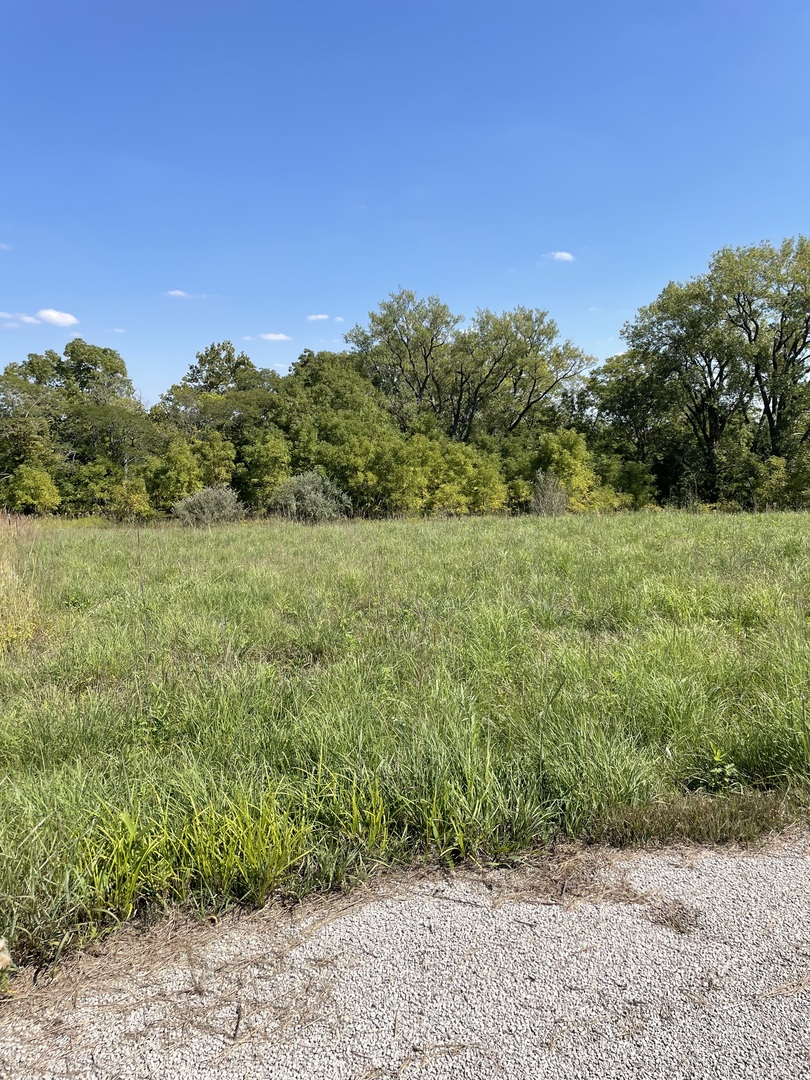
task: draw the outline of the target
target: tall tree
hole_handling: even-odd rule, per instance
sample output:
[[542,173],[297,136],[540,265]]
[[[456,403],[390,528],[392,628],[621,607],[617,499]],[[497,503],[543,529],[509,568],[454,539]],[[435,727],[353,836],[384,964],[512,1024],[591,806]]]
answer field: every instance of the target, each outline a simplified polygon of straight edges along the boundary
[[413,291],[402,289],[380,303],[379,310],[370,312],[368,326],[356,325],[344,338],[361,354],[369,375],[386,396],[392,410],[402,427],[406,429],[414,417],[429,409],[440,416],[444,408],[446,393],[443,376],[447,354],[463,317],[454,314],[438,297],[419,298]]
[[572,381],[587,364],[587,357],[569,342],[559,342],[557,327],[544,311],[519,308],[499,315],[487,310],[479,310],[466,330],[459,328],[462,320],[435,296],[422,300],[409,290],[402,290],[380,304],[378,312],[370,312],[367,327],[357,326],[345,336],[362,358],[367,373],[384,394],[404,431],[426,414],[432,416],[439,429],[453,441],[470,442],[477,430],[510,432],[531,419],[552,394]]
[[43,354],[30,354],[24,362],[9,365],[0,378],[0,414],[8,417],[0,450],[0,459],[9,458],[19,464],[31,464],[46,469],[56,480],[65,496],[65,507],[75,510],[82,503],[73,499],[76,482],[82,482],[87,466],[99,462],[97,473],[109,474],[122,470],[125,476],[131,464],[143,461],[150,447],[152,430],[143,407],[135,395],[123,358],[114,350],[96,346],[77,338],[66,344],[63,355],[51,350]]
[[671,390],[654,376],[637,353],[628,352],[608,359],[590,374],[586,383],[586,400],[595,414],[594,420],[603,422],[609,434],[612,446],[638,462],[650,464],[654,457],[662,418],[671,410],[673,403]]
[[635,319],[624,327],[623,334],[652,381],[671,390],[673,402],[689,426],[703,460],[702,495],[714,503],[721,496],[721,441],[732,420],[745,417],[753,392],[749,373],[740,352],[739,343],[728,322],[722,296],[708,276],[684,284],[670,283],[653,303],[641,309]]
[[151,412],[156,423],[178,430],[185,438],[192,438],[215,429],[236,446],[255,437],[255,430],[275,421],[275,399],[281,380],[276,372],[256,367],[244,352],[237,353],[231,341],[211,344],[196,354],[196,360],[181,381],[165,392]]
[[213,343],[196,354],[196,362],[192,364],[182,381],[184,385],[204,393],[223,394],[231,390],[246,389],[254,384],[257,369],[249,357],[243,351],[237,354],[233,343],[227,340],[220,343]]
[[761,406],[763,456],[785,457],[797,444],[810,440],[810,404],[808,388],[810,369],[810,239],[800,236],[796,239],[786,239],[778,246],[768,243],[720,250],[712,259],[708,276],[713,288],[722,299],[728,323],[739,332],[738,348],[748,364]]

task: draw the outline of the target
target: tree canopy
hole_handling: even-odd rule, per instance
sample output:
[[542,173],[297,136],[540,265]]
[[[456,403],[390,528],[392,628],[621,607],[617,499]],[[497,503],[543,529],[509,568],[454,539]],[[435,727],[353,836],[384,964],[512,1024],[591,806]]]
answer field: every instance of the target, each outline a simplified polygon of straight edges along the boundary
[[123,359],[116,351],[73,339],[60,354],[52,350],[9,364],[0,376],[0,504],[22,513],[104,513],[129,520],[163,514],[201,489],[230,487],[255,514],[279,509],[290,492],[324,490],[339,492],[336,504],[364,516],[525,511],[539,505],[538,490],[566,500],[569,510],[641,508],[652,503],[703,503],[727,508],[800,507],[810,504],[810,240],[800,238],[717,251],[704,273],[684,282],[670,282],[623,327],[626,351],[599,364],[561,334],[546,310],[521,307],[499,313],[482,308],[466,319],[433,295],[423,299],[405,288],[391,294],[346,335],[346,351],[303,352],[286,376],[259,367],[229,341],[212,343],[196,355],[184,376],[147,411],[135,392]]

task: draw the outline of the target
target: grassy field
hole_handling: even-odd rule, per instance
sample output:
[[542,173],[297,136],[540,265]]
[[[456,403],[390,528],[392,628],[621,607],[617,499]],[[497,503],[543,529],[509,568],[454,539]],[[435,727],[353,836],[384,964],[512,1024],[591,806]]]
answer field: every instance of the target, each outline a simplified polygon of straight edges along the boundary
[[355,524],[315,528],[273,523],[199,531],[162,527],[142,530],[51,522],[0,528],[0,934],[9,938],[16,961],[47,957],[138,911],[178,902],[209,908],[348,883],[377,865],[423,858],[502,858],[558,835],[623,842],[687,835],[707,839],[747,838],[803,810],[810,773],[810,721],[806,709],[810,663],[810,518],[801,515],[705,516],[651,514],[617,516]]

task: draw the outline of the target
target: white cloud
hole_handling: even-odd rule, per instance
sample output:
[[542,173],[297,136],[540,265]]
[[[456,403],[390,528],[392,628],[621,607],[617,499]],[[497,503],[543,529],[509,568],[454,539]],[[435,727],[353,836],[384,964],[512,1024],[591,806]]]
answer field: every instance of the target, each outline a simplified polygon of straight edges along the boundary
[[204,300],[209,298],[209,294],[201,293],[188,293],[187,291],[179,289],[167,290],[163,295],[170,298]]
[[69,327],[78,324],[79,320],[71,314],[53,309],[40,309],[37,313],[38,319],[55,326],[64,327]]
[[336,316],[334,320],[336,322],[341,323],[345,321],[345,319],[344,318],[340,316]]
[[307,315],[307,321],[317,321],[326,320],[330,317],[326,314],[315,314],[311,315]]
[[[13,324],[15,327],[21,324],[39,324],[42,319],[22,313],[0,312],[0,319],[14,320]],[[11,324],[6,324],[9,329]]]
[[12,250],[12,246],[6,243],[0,242],[0,250],[7,250],[5,251]]
[[258,335],[261,339],[268,341],[288,341],[293,339],[284,333],[263,333]]
[[567,262],[571,262],[575,261],[575,257],[570,252],[564,251],[554,251],[546,253],[545,257],[556,261]]
[[11,329],[18,328],[20,324],[12,321],[13,322],[4,322],[2,326],[6,329]]
[[13,323],[5,323],[6,328],[16,327],[23,325],[38,325],[42,323],[47,323],[54,326],[67,327],[77,325],[79,320],[71,314],[53,309],[42,309],[37,312],[36,316],[23,313],[0,312],[0,319],[13,320]]
[[123,328],[116,327],[111,331],[117,334],[121,334],[125,333],[125,329]]

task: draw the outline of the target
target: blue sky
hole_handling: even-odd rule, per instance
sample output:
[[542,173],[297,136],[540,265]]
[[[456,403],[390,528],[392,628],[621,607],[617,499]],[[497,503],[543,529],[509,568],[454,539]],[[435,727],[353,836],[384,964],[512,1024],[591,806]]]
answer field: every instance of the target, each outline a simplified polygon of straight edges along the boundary
[[229,337],[259,364],[284,369],[306,348],[340,348],[344,332],[399,286],[438,295],[459,313],[524,305],[548,309],[565,335],[600,359],[621,350],[620,326],[669,281],[701,272],[716,249],[809,232],[810,101],[803,54],[810,35],[810,4],[785,0],[706,0],[548,3],[526,0],[318,0],[310,2],[143,0],[131,5],[94,0],[5,0],[3,7],[3,161],[0,175],[0,366],[77,337],[119,349],[137,386],[149,402],[182,376],[199,348]]

